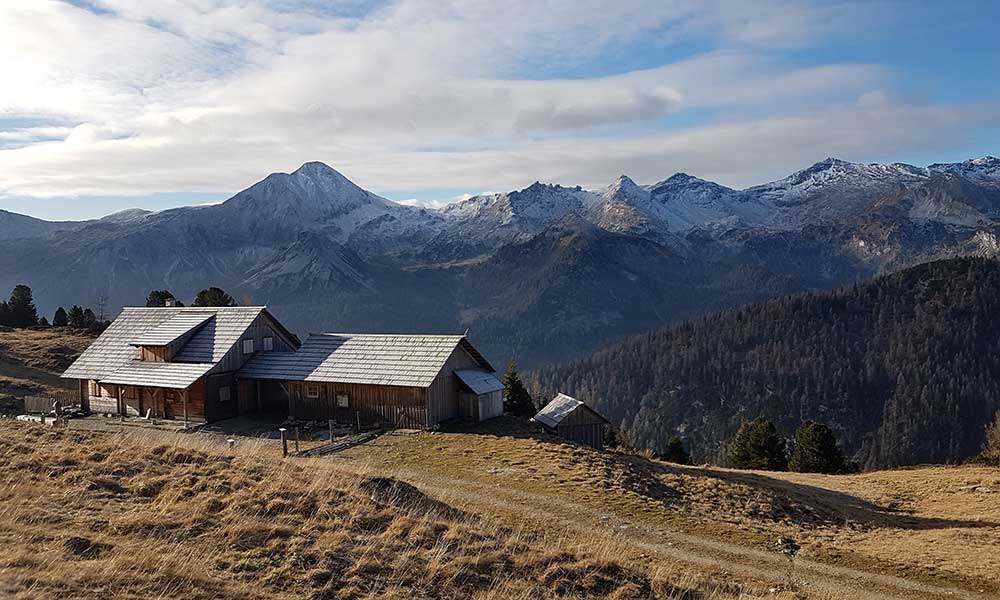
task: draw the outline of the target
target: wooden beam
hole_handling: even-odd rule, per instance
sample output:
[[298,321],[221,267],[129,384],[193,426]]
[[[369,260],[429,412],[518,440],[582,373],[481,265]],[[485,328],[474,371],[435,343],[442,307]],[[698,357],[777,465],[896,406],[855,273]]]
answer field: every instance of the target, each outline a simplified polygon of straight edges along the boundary
[[181,390],[181,394],[183,409],[185,428],[187,428],[189,420],[188,418],[187,401],[188,392],[187,394],[187,388]]

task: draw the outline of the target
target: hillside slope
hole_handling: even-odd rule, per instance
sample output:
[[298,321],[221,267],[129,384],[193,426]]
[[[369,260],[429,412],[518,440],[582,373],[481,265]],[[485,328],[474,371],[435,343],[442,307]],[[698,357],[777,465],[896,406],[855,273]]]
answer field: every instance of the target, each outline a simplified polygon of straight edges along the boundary
[[684,437],[698,460],[720,460],[723,445],[742,421],[764,415],[773,420],[788,438],[802,421],[810,418],[831,424],[850,456],[866,468],[961,460],[980,450],[984,428],[1000,405],[1000,263],[989,259],[955,259],[926,264],[833,292],[787,296],[637,336],[581,360],[537,371],[529,377],[538,397],[544,398],[560,391],[588,400],[617,423],[638,446],[661,451],[672,436]]

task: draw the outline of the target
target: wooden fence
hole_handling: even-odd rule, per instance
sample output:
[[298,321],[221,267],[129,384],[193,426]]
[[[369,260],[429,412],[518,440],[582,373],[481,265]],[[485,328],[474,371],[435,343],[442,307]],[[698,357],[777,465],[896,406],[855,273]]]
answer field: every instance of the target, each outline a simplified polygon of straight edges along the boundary
[[24,396],[25,412],[29,414],[47,414],[52,412],[54,403],[57,399],[63,409],[75,406],[79,406],[78,402],[65,398],[49,396]]

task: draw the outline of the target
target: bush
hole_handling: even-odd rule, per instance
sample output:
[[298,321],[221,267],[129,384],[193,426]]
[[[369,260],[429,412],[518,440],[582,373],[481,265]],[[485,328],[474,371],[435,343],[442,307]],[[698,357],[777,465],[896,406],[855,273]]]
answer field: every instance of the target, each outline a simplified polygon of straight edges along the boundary
[[789,470],[800,472],[833,473],[843,473],[847,470],[845,461],[834,434],[830,428],[823,424],[811,421],[805,421],[796,432],[794,440],[794,448],[788,464]]
[[783,439],[779,436],[773,423],[762,417],[752,420],[741,425],[729,447],[728,458],[728,465],[735,468],[781,471],[787,470],[786,444]]
[[672,463],[687,465],[691,464],[691,456],[680,438],[675,436],[669,441],[665,450],[659,458]]

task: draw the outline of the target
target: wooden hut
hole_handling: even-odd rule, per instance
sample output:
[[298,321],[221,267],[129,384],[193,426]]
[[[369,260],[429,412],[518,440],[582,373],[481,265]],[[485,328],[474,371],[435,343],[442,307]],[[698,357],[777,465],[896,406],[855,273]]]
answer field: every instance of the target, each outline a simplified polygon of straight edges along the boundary
[[567,395],[560,393],[531,419],[548,431],[568,440],[598,449],[603,449],[606,428],[611,422],[581,401]]
[[200,421],[222,419],[258,409],[239,396],[235,387],[235,373],[254,355],[277,353],[291,354],[299,345],[298,340],[262,306],[252,307],[127,307],[61,376],[79,380],[80,404],[93,412]]
[[333,420],[345,423],[413,428],[432,428],[444,421],[462,419],[480,421],[502,414],[502,387],[492,366],[463,335],[447,335],[322,333],[310,335],[297,353],[258,356],[247,363],[239,373],[241,394],[248,395],[258,394],[267,403],[287,402],[288,417],[307,420]]

